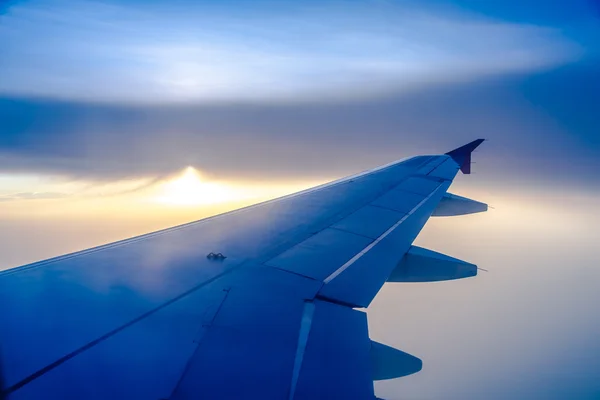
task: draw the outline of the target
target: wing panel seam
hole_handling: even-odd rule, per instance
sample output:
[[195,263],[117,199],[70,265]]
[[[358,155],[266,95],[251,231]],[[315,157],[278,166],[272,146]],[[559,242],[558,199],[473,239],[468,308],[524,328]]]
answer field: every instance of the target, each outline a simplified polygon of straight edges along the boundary
[[310,301],[306,301],[305,303],[299,331],[298,342],[295,357],[289,396],[288,399],[293,400],[294,398],[298,380],[303,361],[304,355],[308,341],[309,335],[312,325],[315,308],[314,302]]
[[348,261],[327,277],[323,282],[327,284],[338,276],[357,261],[380,242],[391,233],[407,219],[418,209],[435,194],[437,193],[439,189],[442,185],[442,183],[438,183],[440,184],[426,197],[398,221],[387,230]]
[[57,367],[87,350],[108,339],[131,326],[145,319],[150,316],[187,296],[201,288],[213,282],[239,268],[239,265],[211,278],[171,299],[148,311],[124,324],[117,327],[93,340],[73,351],[61,357],[49,364],[19,381],[6,389],[3,393],[7,395],[14,392],[38,378]]

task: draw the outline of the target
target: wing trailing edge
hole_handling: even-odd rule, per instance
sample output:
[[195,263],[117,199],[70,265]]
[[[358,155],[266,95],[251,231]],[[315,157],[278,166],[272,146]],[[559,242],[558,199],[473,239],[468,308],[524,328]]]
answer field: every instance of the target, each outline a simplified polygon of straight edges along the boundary
[[476,276],[477,274],[477,266],[473,264],[430,250],[416,246],[412,246],[409,250],[398,264],[389,277],[387,282],[432,282],[459,279]]
[[471,153],[486,139],[477,139],[467,144],[453,150],[445,154],[452,158],[459,166],[461,171],[465,174],[471,174]]

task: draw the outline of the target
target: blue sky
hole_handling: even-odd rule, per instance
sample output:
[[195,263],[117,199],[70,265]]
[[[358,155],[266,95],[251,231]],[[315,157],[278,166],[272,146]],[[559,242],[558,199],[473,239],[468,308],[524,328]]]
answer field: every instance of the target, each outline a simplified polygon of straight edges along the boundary
[[[0,269],[111,241],[212,214],[416,154],[444,152],[479,137],[490,139],[475,156],[474,175],[458,178],[452,190],[496,206],[488,215],[431,221],[419,239],[419,244],[478,264],[491,272],[468,282],[394,288],[386,286],[369,314],[373,337],[424,358],[426,368],[418,375],[377,385],[379,395],[388,398],[490,398],[598,398],[600,321],[589,306],[600,302],[599,255],[595,242],[600,184],[600,6],[593,0],[551,1],[242,1],[103,1],[35,0],[0,2]],[[165,187],[177,186],[191,166],[206,180],[193,192],[228,201],[186,207],[150,204],[144,196],[164,196]]]

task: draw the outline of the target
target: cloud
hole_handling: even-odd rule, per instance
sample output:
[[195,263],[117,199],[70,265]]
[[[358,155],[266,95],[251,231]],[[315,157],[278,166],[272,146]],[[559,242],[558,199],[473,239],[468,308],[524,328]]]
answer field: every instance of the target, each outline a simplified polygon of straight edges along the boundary
[[593,172],[598,164],[600,150],[594,104],[598,104],[598,91],[593,90],[599,70],[592,65],[573,67],[541,75],[449,85],[380,99],[325,104],[245,104],[113,105],[12,98],[0,99],[0,125],[4,128],[0,140],[0,172],[54,173],[76,179],[112,180],[129,179],[151,179],[172,174],[190,164],[207,174],[229,179],[325,179],[352,173],[403,157],[425,152],[440,153],[478,137],[487,137],[491,142],[485,147],[486,157],[475,168],[488,176],[509,176],[513,179],[555,180],[593,183],[599,181]]
[[553,28],[489,20],[475,14],[418,3],[369,2],[269,5],[217,7],[200,3],[185,3],[185,10],[176,7],[138,6],[133,3],[51,1],[26,3],[12,7],[0,26],[0,51],[2,55],[0,92],[9,95],[47,96],[74,100],[129,101],[151,103],[178,101],[307,101],[373,97],[442,82],[470,81],[484,77],[548,68],[577,59],[583,49]]
[[64,198],[70,195],[65,193],[49,192],[23,192],[7,195],[0,195],[0,202],[14,201],[19,200],[26,200],[49,199],[57,199]]
[[0,95],[0,173],[54,174],[81,181],[159,180],[191,165],[207,174],[229,179],[325,179],[348,174],[415,153],[442,152],[480,136],[490,139],[487,162],[476,167],[488,174],[540,180],[599,181],[593,174],[599,160],[598,124],[594,105],[599,103],[598,64],[581,62],[559,68],[550,66],[570,60],[578,47],[561,35],[561,30],[520,23],[500,22],[451,9],[420,5],[409,9],[386,1],[367,7],[361,2],[271,5],[267,11],[264,4],[223,8],[176,3],[172,8],[151,3],[143,8],[103,2],[47,2],[28,2],[11,7],[0,25],[1,40],[0,89],[14,94]]

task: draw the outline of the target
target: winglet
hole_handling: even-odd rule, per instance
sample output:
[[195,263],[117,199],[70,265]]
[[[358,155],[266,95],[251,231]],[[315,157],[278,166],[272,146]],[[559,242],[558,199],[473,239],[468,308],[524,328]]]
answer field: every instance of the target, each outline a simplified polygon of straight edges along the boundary
[[447,153],[460,167],[461,171],[465,174],[471,174],[471,153],[486,139],[478,139],[471,142]]

